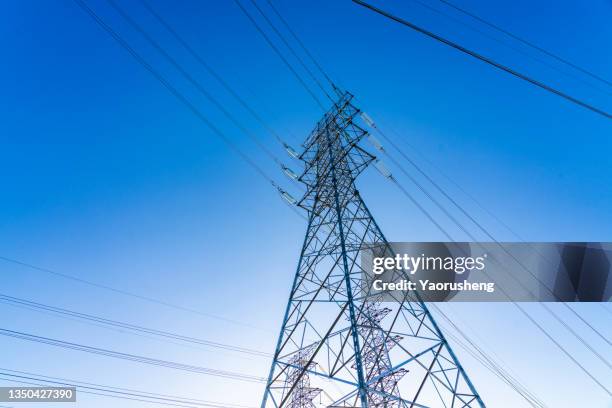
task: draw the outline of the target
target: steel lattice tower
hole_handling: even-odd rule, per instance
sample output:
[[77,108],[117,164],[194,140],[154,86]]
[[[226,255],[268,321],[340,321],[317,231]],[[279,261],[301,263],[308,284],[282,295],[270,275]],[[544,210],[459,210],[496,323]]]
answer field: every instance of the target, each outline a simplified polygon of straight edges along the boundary
[[482,401],[421,298],[407,291],[404,299],[382,303],[381,299],[368,294],[359,257],[361,249],[367,246],[379,248],[386,256],[393,256],[390,247],[356,188],[355,179],[376,158],[360,147],[359,142],[369,135],[360,124],[359,110],[352,104],[352,94],[343,93],[330,111],[326,113],[306,141],[300,158],[306,167],[299,179],[308,189],[298,204],[308,212],[308,226],[262,403],[262,408],[271,407],[311,408],[317,406],[340,407],[485,407]]

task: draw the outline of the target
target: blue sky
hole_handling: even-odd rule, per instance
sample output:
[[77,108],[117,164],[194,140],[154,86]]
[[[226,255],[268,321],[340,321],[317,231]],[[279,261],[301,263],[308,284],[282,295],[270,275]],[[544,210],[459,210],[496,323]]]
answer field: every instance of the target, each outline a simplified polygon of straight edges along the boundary
[[[166,308],[2,262],[2,293],[84,312],[271,352],[295,268],[305,224],[285,206],[273,189],[201,123],[72,1],[3,2],[0,17],[1,77],[0,148],[0,256],[12,258],[249,324],[234,324]],[[612,195],[611,122],[363,9],[348,1],[274,2],[334,78],[358,97],[358,104],[386,130],[396,130],[395,140],[501,240],[514,238],[430,166],[429,159],[528,241],[610,241]],[[297,148],[322,113],[232,2],[152,2],[154,6],[255,108],[272,126]],[[452,305],[443,308],[469,325],[550,407],[571,407],[587,401],[591,407],[610,407],[610,400],[509,305]],[[0,337],[3,359],[1,367],[130,388],[154,389],[216,401],[257,405],[263,387],[82,354]],[[535,43],[609,79],[612,75],[610,2],[514,1],[457,0],[461,5]],[[213,350],[195,350],[118,333],[1,304],[2,327],[111,349],[264,376],[269,362]],[[612,110],[611,88],[556,63],[569,77],[407,0],[376,3],[607,110]],[[256,162],[284,186],[291,187],[276,165],[210,104],[104,1],[91,1],[91,6]],[[392,241],[444,240],[443,236],[399,192],[370,169],[358,185],[385,234]],[[161,28],[139,2],[122,2],[123,7],[282,159],[298,171],[300,166]],[[525,406],[503,385],[460,350],[457,351],[489,406]],[[532,304],[533,312],[603,380],[611,373]],[[577,305],[590,321],[610,336],[610,316],[598,305]],[[133,406],[137,403],[83,395],[82,406]],[[610,357],[610,349],[583,326],[579,330]],[[448,220],[440,219],[456,239],[465,239]],[[414,191],[409,181],[387,162],[402,183]],[[557,391],[572,387],[581,391],[568,396]],[[441,3],[431,0],[428,4],[443,10]],[[432,205],[415,193],[428,209]]]

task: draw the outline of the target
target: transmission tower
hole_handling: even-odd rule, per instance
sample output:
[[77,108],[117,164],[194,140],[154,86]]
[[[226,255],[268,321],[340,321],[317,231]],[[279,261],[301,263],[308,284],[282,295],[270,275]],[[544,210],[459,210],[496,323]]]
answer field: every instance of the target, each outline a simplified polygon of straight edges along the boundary
[[454,408],[485,406],[421,298],[413,292],[405,292],[402,298],[383,302],[379,295],[371,295],[359,259],[360,251],[365,248],[375,249],[387,256],[393,256],[392,250],[356,188],[355,179],[376,158],[358,145],[369,134],[360,123],[369,118],[353,105],[351,93],[345,92],[339,95],[339,99],[318,123],[303,145],[304,150],[299,157],[306,169],[298,179],[306,185],[307,191],[297,204],[308,212],[308,226],[262,402],[262,408],[272,407],[309,408],[318,406],[337,407],[436,407]]

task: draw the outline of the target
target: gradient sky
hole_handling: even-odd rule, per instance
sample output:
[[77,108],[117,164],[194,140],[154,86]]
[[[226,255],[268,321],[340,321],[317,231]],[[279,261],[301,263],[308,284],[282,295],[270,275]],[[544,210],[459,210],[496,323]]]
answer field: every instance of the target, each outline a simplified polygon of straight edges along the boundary
[[[0,31],[2,94],[0,101],[0,255],[219,316],[204,317],[125,296],[0,260],[3,282],[0,293],[170,331],[272,352],[304,233],[305,223],[286,207],[273,188],[218,139],[71,0],[4,2],[0,5]],[[499,240],[516,239],[429,165],[430,160],[527,241],[612,241],[612,127],[610,121],[360,8],[349,1],[274,2],[329,72],[385,130],[396,130],[395,141],[492,231]],[[322,113],[232,2],[155,0],[151,4],[296,148],[314,126]],[[550,407],[612,407],[612,401],[509,304],[449,304],[442,307],[474,335]],[[0,337],[0,367],[77,380],[254,406],[260,401],[262,385],[191,374]],[[612,78],[612,4],[608,1],[511,1],[455,0],[468,9],[608,79]],[[0,304],[2,328],[169,360],[265,376],[270,363],[266,359],[174,345]],[[424,26],[610,111],[612,88],[539,55],[566,75],[410,1],[387,1],[378,3]],[[258,164],[296,195],[276,165],[209,103],[103,0],[88,3]],[[359,182],[359,188],[389,241],[445,240],[443,235],[391,185],[370,169]],[[139,2],[125,1],[122,6],[281,158],[297,171],[300,167],[154,20]],[[484,399],[492,407],[527,406],[515,394],[462,351],[456,351]],[[599,378],[612,388],[611,372],[535,304],[528,309]],[[612,337],[610,305],[575,305],[593,325]],[[558,312],[610,360],[612,350],[558,304]],[[131,407],[145,404],[81,394],[79,407]],[[447,218],[439,220],[457,240],[465,239]],[[435,0],[422,0],[476,26]],[[409,180],[387,163],[400,182],[412,191]],[[431,204],[415,192],[415,196],[438,217]],[[510,41],[479,25],[488,35]]]

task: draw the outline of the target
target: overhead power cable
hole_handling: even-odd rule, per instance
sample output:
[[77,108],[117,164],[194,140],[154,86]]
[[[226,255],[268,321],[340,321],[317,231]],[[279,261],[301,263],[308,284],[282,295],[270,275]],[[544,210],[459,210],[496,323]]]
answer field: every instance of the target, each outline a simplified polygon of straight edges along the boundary
[[[262,177],[277,189],[279,189],[278,185],[246,154],[239,149],[232,141],[211,122],[204,116],[202,112],[171,84],[167,80],[163,75],[156,70],[139,54],[111,27],[107,24],[82,0],[73,0],[82,9],[102,28],[116,41],[140,64],[148,71],[174,96],[184,105],[203,123],[232,150],[236,153]],[[234,323],[252,327],[252,325],[232,320],[180,306],[156,299],[136,294],[120,289],[114,288],[50,270],[45,268],[40,268],[26,263],[3,257],[0,257],[0,259],[56,275],[90,285],[148,301],[164,305],[173,308]]]
[[325,88],[311,70],[304,62],[303,60],[287,40],[284,35],[280,32],[272,21],[263,11],[259,6],[255,0],[250,0],[251,4],[256,8],[259,13],[264,19],[266,22],[272,29],[295,58],[328,99],[334,104],[335,101],[329,94]]
[[[575,337],[601,361],[610,369],[612,370],[612,364],[600,353],[592,346],[581,336],[567,323],[562,319],[548,306],[546,302],[541,302],[542,307],[546,309],[555,319],[559,323]],[[580,316],[564,302],[561,302],[568,308],[570,308],[579,318]],[[609,340],[606,339],[609,345]]]
[[257,173],[274,187],[278,188],[277,184],[254,161],[235,144],[218,128],[191,102],[169,82],[160,72],[155,69],[111,27],[98,16],[96,12],[83,0],[72,0],[82,9],[102,28],[116,41],[140,64],[148,71],[174,96],[194,114],[197,118],[229,147],[257,172]]
[[[540,324],[518,303],[511,300],[511,298],[503,288],[499,287],[501,293],[505,295],[520,312],[533,324],[537,327],[539,331],[545,335],[560,351],[586,374],[589,378],[609,395],[612,396],[612,391],[609,389],[597,378],[560,343],[552,336],[548,333],[544,327]],[[393,178],[389,178],[392,182],[406,194],[408,194],[406,189],[402,186]],[[424,207],[419,204],[418,207],[431,221],[433,218]],[[435,222],[436,226],[444,232],[448,236],[450,235],[441,227],[439,223]],[[596,354],[604,363],[609,364],[599,353]],[[484,272],[489,279],[492,279],[491,276]],[[578,335],[573,330],[571,334]],[[589,350],[593,351],[592,347],[588,346]],[[451,242],[456,242],[451,237]],[[580,340],[584,341],[583,339],[579,337]],[[552,313],[549,308],[547,310]]]
[[438,0],[442,3],[498,31],[508,36],[533,49],[537,50],[550,57],[585,74],[597,80],[610,86],[612,86],[612,82],[596,74],[549,51],[501,27],[459,6],[447,0]]
[[[143,29],[143,27],[139,24],[121,7],[113,0],[106,0],[128,24],[145,38],[146,41],[155,49],[202,95],[221,112],[232,123],[244,134],[248,137],[271,159],[280,166],[284,167],[283,163],[278,159],[258,137],[249,130],[222,104],[193,76],[165,49]],[[276,186],[274,182],[271,183]]]
[[[437,226],[439,230],[443,232],[451,242],[456,242],[450,235],[433,217],[421,204],[416,201],[400,183],[390,174],[385,177],[389,180],[407,196],[419,209],[425,216]],[[585,367],[567,353],[563,346],[557,343],[556,343],[559,348],[590,377],[607,392],[609,392],[602,384],[587,371]],[[522,397],[531,401],[534,399],[530,397],[530,392],[521,391],[510,379],[506,378],[505,382],[508,384]],[[527,312],[519,305],[515,302],[513,302],[514,306],[523,314],[527,316]],[[544,331],[543,327],[529,317],[530,321],[535,324],[540,331]],[[507,293],[502,288],[502,293],[510,299]],[[439,309],[439,313],[445,316],[443,311]]]
[[268,4],[275,14],[283,24],[291,35],[309,58],[321,73],[336,92],[340,90],[335,84],[334,82],[327,73],[322,67],[317,60],[304,44],[296,33],[291,27],[285,18],[281,14],[270,0],[266,0],[267,4]]
[[[102,385],[93,383],[73,380],[32,373],[23,371],[0,368],[0,377],[6,377],[13,380],[0,379],[28,384],[39,385],[68,387],[72,387],[76,388],[78,393],[92,394],[107,397],[132,400],[162,405],[187,407],[191,408],[196,407],[223,408],[253,408],[247,406],[217,402],[165,394],[155,393],[127,388]],[[31,382],[36,380],[36,384]]]
[[[546,330],[531,317],[517,302],[513,301],[503,288],[499,289],[517,308],[523,314],[541,331],[559,347],[561,351],[565,354],[585,372],[590,378],[610,395],[612,395],[612,393],[579,362],[559,343],[550,336]],[[601,361],[609,368],[612,369],[612,365],[608,362],[606,358],[598,352],[581,336],[556,315],[552,309],[542,304],[546,311],[565,327],[569,330],[571,334],[575,337]],[[394,164],[400,168],[406,175],[410,176],[411,180],[416,186],[424,192],[431,201],[444,211],[447,216],[450,216],[448,212],[432,195],[428,193],[420,183],[412,177],[409,174],[395,159],[386,152],[385,154],[392,160]],[[450,219],[469,235],[473,242],[478,241],[456,218],[451,216]],[[407,195],[406,189],[402,187],[396,179],[390,175],[386,177],[395,184]],[[528,292],[532,292],[512,274],[508,274],[521,286]],[[419,209],[431,220],[434,218],[420,205],[418,205]],[[455,242],[437,222],[435,222],[436,226],[444,232],[452,242]],[[524,269],[530,273],[532,272],[527,268],[517,259],[513,257],[518,264]],[[506,250],[498,241],[494,240],[502,250]],[[573,312],[566,303],[563,304]],[[485,271],[484,274],[491,278]],[[512,253],[506,251],[510,256]]]
[[605,90],[572,71],[568,72],[557,65],[543,58],[536,56],[520,47],[515,46],[468,23],[437,8],[430,5],[426,2],[419,0],[411,0],[422,7],[427,9],[469,29],[491,40],[501,44],[526,57],[535,61],[568,77],[578,81],[598,91],[612,96],[611,90]]
[[247,374],[227,371],[198,366],[179,363],[126,353],[59,340],[27,333],[0,328],[0,335],[4,336],[63,348],[78,351],[119,359],[183,371],[213,376],[228,379],[252,382],[263,382],[264,378]]
[[[392,147],[426,179],[447,199],[494,242],[499,243],[488,230],[471,215],[448,193],[430,176],[403,150],[385,133],[373,122],[369,125]],[[477,199],[463,188],[460,184],[456,182],[449,176],[435,163],[427,158],[422,152],[409,142],[405,141],[419,156],[426,161],[460,191],[473,201],[478,207],[484,211],[513,235],[520,241],[527,244],[545,261],[549,263],[552,262],[546,257],[536,248],[532,246],[501,219],[488,209]],[[570,310],[580,321],[588,327],[600,338],[609,345],[612,345],[611,340],[604,335],[595,327],[576,311],[567,303],[563,302],[564,306]],[[416,182],[398,162],[391,159],[400,169],[405,174],[416,184]],[[540,280],[536,278],[542,285],[546,287],[551,294],[556,297],[552,290]],[[398,138],[402,137],[391,128],[391,132]],[[608,361],[604,361],[605,365],[609,365]],[[455,217],[449,217],[452,221]],[[464,227],[458,226],[464,231]],[[578,340],[584,342],[583,338]],[[591,346],[584,344],[589,348]],[[382,149],[381,145],[378,150]]]
[[[179,403],[165,402],[161,402],[140,398],[118,395],[106,394],[102,392],[98,392],[87,390],[80,390],[79,393],[104,397],[111,397],[133,402],[153,404],[157,406],[165,406],[187,408],[198,408],[198,406],[192,405],[187,405]],[[8,382],[13,384],[26,385],[40,387],[44,387],[53,384],[61,385],[61,383],[37,381],[34,379],[29,381],[27,376],[18,376],[0,372],[0,381]],[[8,408],[14,408],[12,407],[5,407]]]
[[283,62],[292,73],[298,81],[323,111],[326,110],[324,106],[314,92],[310,88],[299,74],[289,62],[282,53],[265,32],[253,17],[246,9],[239,0],[234,0],[234,3],[239,7],[242,12],[248,19],[256,29],[266,42]]
[[[547,332],[545,328],[541,325],[518,303],[512,300],[511,296],[499,285],[500,292],[533,324],[549,339],[577,366],[595,383],[609,395],[612,396],[612,392],[598,379],[560,343],[552,336]],[[415,200],[408,195],[407,191],[392,175],[388,170],[383,171],[379,170],[380,173],[394,184],[415,203]],[[456,242],[452,238],[439,223],[434,222],[439,229],[449,238],[451,242]],[[529,293],[533,293],[527,287],[512,274],[508,274]],[[419,204],[418,207],[430,220],[435,221],[426,209]],[[435,198],[428,194],[428,198],[439,206],[441,205]],[[586,343],[574,330],[572,334],[578,338],[581,342]],[[609,364],[599,353],[595,353],[604,363]],[[483,271],[486,277],[494,281],[494,279],[485,271]],[[372,124],[369,126],[376,127],[369,117],[368,120]],[[396,161],[393,162],[402,169],[401,165]],[[515,258],[516,261],[524,268],[526,267]],[[452,219],[456,224],[458,221],[453,217]],[[421,185],[413,179],[417,186]],[[552,314],[551,309],[545,309],[548,311]],[[591,347],[587,346],[591,351]],[[390,157],[388,153],[385,154]],[[475,241],[475,238],[471,238]]]
[[416,207],[420,209],[423,214],[445,235],[447,239],[451,241],[453,240],[449,233],[444,229],[441,225],[408,191],[408,190],[403,187],[397,180],[393,175],[387,178],[409,199]]
[[206,346],[261,357],[271,357],[271,354],[256,350],[208,340],[193,337],[155,329],[118,321],[83,313],[44,304],[3,294],[0,294],[0,301],[10,304],[22,306],[31,309],[48,312],[52,313],[56,315],[72,317],[81,320],[95,323],[104,327],[113,327],[136,333],[141,333],[158,337],[164,339],[178,340],[187,343]]
[[464,343],[457,337],[450,334],[447,330],[447,334],[471,355],[499,378],[507,384],[533,407],[547,407],[537,396],[532,393],[521,383],[519,379],[513,377],[502,365],[498,363],[490,356],[455,323],[441,308],[434,303],[431,303],[430,306],[437,311],[446,322],[457,332],[460,337],[464,339],[466,343]]
[[[290,177],[293,172],[259,139],[260,138],[248,129],[221,103],[192,75],[163,47],[140,25],[122,8],[113,0],[106,0],[128,23],[131,27],[141,34],[151,46],[157,50],[191,85],[211,103],[244,134],[250,139],[289,176],[292,182],[299,187],[302,187],[296,182],[297,176]],[[244,100],[237,95],[222,78],[211,69],[210,71],[217,80],[221,82],[226,89],[245,106]],[[269,180],[281,195],[286,194],[285,190],[272,180]],[[279,138],[282,145],[288,150],[289,148],[288,144]],[[204,63],[203,59],[199,59],[201,63]],[[150,12],[155,11],[149,7]]]
[[242,107],[249,112],[269,133],[273,135],[278,142],[285,147],[289,144],[263,119],[261,115],[257,113],[253,107],[233,88],[230,85],[204,58],[201,53],[198,53],[146,0],[140,0],[143,5],[154,17],[191,56],[212,76],[221,84],[224,89],[234,97]]
[[351,0],[355,3],[403,25],[408,27],[453,48],[481,61],[493,66],[514,76],[580,106],[605,117],[612,120],[612,114],[604,110],[585,102],[544,83],[530,77],[467,48],[459,44],[416,25],[406,20],[365,2],[361,0]]
[[160,305],[177,310],[194,314],[238,325],[254,328],[256,327],[246,322],[242,322],[183,306],[168,302],[164,300],[142,295],[128,291],[75,276],[47,268],[38,266],[7,257],[0,256],[0,260],[6,262],[18,265],[36,271],[45,273],[93,287],[116,293],[122,295],[138,299],[143,301]]
[[[577,365],[597,384],[601,387],[610,395],[610,391],[596,378],[578,361],[568,353],[562,345],[554,340],[545,330],[545,329],[532,318],[528,314],[520,305],[513,301],[514,306],[524,315],[542,332],[557,345],[558,348],[573,362]],[[429,219],[448,237],[450,242],[456,242],[450,235],[433,217],[421,204],[417,202],[397,180],[391,176],[392,177],[386,177],[397,186],[421,211]],[[526,393],[513,386],[515,385],[509,385],[524,398],[530,399],[529,393]],[[507,293],[502,290],[502,293],[510,299]],[[440,310],[439,312],[444,315],[444,313]]]
[[[261,125],[272,135],[283,148],[288,151],[292,150],[288,142],[280,136],[244,98],[216,71],[210,65],[181,35],[145,0],[140,0],[143,5],[154,17],[191,56],[212,76],[216,79],[226,91]],[[222,107],[222,109],[230,119],[260,147],[283,171],[290,179],[293,184],[301,188],[303,186],[297,182],[292,170],[273,154],[258,137],[250,132]],[[144,32],[141,26],[137,25],[133,19],[127,17],[139,32],[141,32],[149,41],[153,41],[154,45],[157,49],[162,49],[158,42],[154,42],[150,36]],[[284,190],[277,186],[277,190],[282,194]],[[180,67],[181,72],[188,72],[182,67]],[[290,209],[295,212],[295,208],[290,205]],[[163,50],[164,55],[169,56],[167,52]],[[127,15],[123,10],[120,14]],[[215,100],[216,106],[220,104]]]
[[[521,268],[526,271],[552,295],[556,300],[561,301],[556,293],[544,282],[501,244],[489,231],[486,227],[477,220],[433,179],[413,160],[383,132],[379,127],[372,123],[373,129],[401,155],[403,159],[412,165],[431,185],[449,201],[490,239],[495,243],[507,254],[512,257]],[[387,150],[381,147],[383,154],[391,160],[400,170],[405,175],[454,223],[474,242],[478,241],[443,205],[430,194],[424,186],[420,183],[404,168],[400,162],[391,156]],[[594,332],[610,346],[612,342],[608,339],[597,329],[588,322],[565,302],[561,302],[567,309]],[[581,336],[574,332],[571,333],[588,348],[605,364],[610,368],[612,368],[611,364],[588,344]],[[540,257],[549,262],[537,249],[532,248]],[[554,315],[555,319],[559,319],[552,310],[548,311]]]

